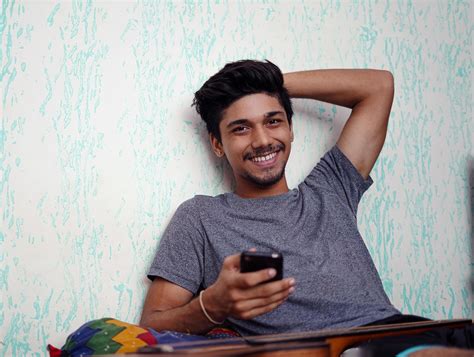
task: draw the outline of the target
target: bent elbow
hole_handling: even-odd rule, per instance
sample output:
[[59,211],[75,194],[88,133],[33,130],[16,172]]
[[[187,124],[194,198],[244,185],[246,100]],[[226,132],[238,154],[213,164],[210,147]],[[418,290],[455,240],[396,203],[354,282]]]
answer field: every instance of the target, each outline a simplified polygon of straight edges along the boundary
[[381,73],[381,79],[379,83],[380,83],[381,89],[392,94],[393,96],[394,88],[394,77],[392,73],[390,71],[386,70],[382,70]]
[[153,314],[149,312],[142,312],[139,323],[139,326],[145,328],[151,328],[152,323],[153,319],[152,316]]
[[148,327],[147,318],[143,313],[139,321],[139,326],[143,328],[147,328]]

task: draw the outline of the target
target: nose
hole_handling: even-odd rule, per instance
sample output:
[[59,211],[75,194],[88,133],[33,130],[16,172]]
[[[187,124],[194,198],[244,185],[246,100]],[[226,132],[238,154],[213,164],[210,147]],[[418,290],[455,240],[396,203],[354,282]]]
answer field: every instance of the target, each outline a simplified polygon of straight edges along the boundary
[[256,149],[268,146],[270,145],[272,141],[265,128],[265,127],[261,126],[257,126],[253,129],[252,138],[252,143],[251,145],[253,149]]

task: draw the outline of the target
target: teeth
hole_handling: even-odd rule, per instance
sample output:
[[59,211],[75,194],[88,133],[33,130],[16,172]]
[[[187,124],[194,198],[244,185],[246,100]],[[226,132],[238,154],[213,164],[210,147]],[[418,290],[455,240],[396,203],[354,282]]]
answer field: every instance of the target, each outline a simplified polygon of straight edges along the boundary
[[252,158],[252,161],[256,162],[260,162],[267,161],[273,159],[276,155],[277,153],[275,152],[270,154],[269,154],[265,156],[260,156]]

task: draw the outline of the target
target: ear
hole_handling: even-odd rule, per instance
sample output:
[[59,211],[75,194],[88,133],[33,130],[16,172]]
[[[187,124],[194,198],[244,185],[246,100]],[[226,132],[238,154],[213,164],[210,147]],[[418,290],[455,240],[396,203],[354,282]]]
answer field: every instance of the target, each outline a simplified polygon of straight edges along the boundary
[[292,124],[290,126],[290,134],[291,142],[293,142],[294,138],[294,134]]
[[212,133],[209,133],[210,144],[211,144],[212,149],[217,157],[222,157],[225,155],[222,144]]

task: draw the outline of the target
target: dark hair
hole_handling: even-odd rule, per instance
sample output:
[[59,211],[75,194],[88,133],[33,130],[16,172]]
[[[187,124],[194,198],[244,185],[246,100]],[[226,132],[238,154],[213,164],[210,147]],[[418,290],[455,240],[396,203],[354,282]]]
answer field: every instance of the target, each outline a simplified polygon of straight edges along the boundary
[[219,124],[222,118],[223,111],[229,107],[235,101],[249,94],[261,93],[265,93],[278,99],[285,111],[290,125],[293,113],[291,102],[290,98],[286,89],[283,85],[283,75],[280,69],[276,65],[269,61],[264,62],[252,60],[243,60],[226,64],[220,71],[208,79],[196,93],[192,105],[196,107],[196,110],[206,124],[208,132],[213,134],[221,142],[221,137],[219,129]]

